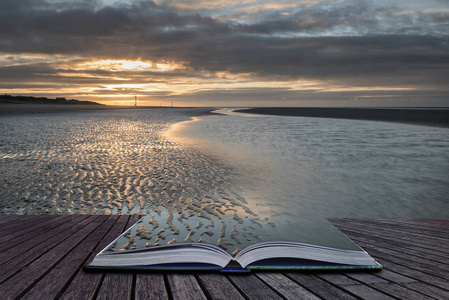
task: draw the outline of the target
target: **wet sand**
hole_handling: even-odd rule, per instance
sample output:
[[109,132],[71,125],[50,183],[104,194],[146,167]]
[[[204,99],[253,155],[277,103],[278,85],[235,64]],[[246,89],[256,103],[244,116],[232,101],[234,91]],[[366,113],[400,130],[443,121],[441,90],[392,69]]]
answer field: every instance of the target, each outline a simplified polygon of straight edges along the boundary
[[[165,133],[178,123],[189,120],[191,116],[209,113],[210,109],[163,108],[157,109],[92,111],[79,113],[23,114],[1,115],[0,126],[4,129],[0,133],[0,213],[7,214],[140,214],[148,216],[147,228],[141,228],[138,237],[147,243],[156,244],[179,238],[197,241],[208,241],[221,239],[221,243],[234,251],[243,240],[256,240],[261,226],[255,230],[245,227],[240,235],[233,230],[234,225],[242,223],[255,224],[258,219],[250,210],[236,187],[231,184],[230,173],[199,153],[167,138]],[[118,248],[133,248],[138,238]]]
[[238,110],[236,112],[270,115],[309,117],[350,119],[395,122],[440,127],[449,127],[449,108],[324,108],[268,107],[262,108],[254,108]]

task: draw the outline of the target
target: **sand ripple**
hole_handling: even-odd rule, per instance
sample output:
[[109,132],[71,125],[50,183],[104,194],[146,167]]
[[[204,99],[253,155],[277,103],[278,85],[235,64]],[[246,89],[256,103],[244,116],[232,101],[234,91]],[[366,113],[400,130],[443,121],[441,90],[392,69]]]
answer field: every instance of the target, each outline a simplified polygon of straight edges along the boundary
[[[0,213],[7,214],[142,214],[152,216],[145,226],[141,227],[137,236],[150,244],[160,242],[169,234],[171,240],[185,230],[190,232],[187,237],[189,241],[216,236],[226,248],[246,237],[238,235],[244,229],[229,231],[244,223],[259,225],[257,219],[245,205],[244,199],[239,196],[236,187],[229,183],[227,171],[217,166],[201,154],[165,138],[163,133],[176,123],[190,119],[188,114],[199,113],[186,110],[116,110],[65,114],[10,116],[1,116],[0,125],[4,129],[0,134]],[[135,247],[136,241],[131,237],[128,244],[116,246],[118,251]],[[257,236],[257,232],[248,229],[247,237]],[[165,220],[159,217],[165,214]],[[165,232],[156,232],[156,228]]]

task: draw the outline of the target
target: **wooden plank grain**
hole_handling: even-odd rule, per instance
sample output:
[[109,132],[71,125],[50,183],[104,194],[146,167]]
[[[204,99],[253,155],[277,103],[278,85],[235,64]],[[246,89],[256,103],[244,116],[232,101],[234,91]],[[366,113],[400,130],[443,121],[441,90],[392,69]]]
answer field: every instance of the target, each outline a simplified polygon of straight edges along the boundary
[[378,299],[387,300],[391,300],[396,299],[390,296],[385,293],[380,292],[376,290],[371,287],[364,285],[351,285],[347,286],[343,286],[342,288],[347,291],[348,291],[361,298],[367,300],[380,300]]
[[427,253],[420,252],[413,249],[411,250],[405,246],[395,246],[390,243],[386,243],[382,241],[377,239],[373,242],[372,239],[368,239],[361,235],[353,234],[352,236],[355,241],[361,244],[376,248],[380,252],[384,253],[384,256],[399,256],[404,259],[412,260],[416,263],[427,265],[445,270],[449,269],[449,258],[438,255]]
[[[30,249],[26,250],[30,245],[27,244],[22,250],[26,252],[19,253],[21,254],[14,257],[14,253],[5,253],[14,258],[6,262],[7,263],[0,266],[0,284],[6,280],[13,275],[19,272],[23,268],[31,263],[43,255],[68,238],[73,234],[73,231],[67,229],[72,229],[81,228],[78,226],[85,226],[87,221],[85,217],[83,222],[78,222],[80,218],[74,217],[69,220],[60,228],[58,228],[59,233],[57,233],[46,240],[45,239]],[[0,254],[0,257],[3,257],[4,254]]]
[[418,234],[384,228],[374,228],[370,225],[364,224],[361,222],[354,222],[354,224],[349,224],[342,222],[335,222],[336,227],[340,229],[345,232],[349,231],[360,234],[365,234],[369,233],[370,236],[374,238],[386,238],[394,240],[401,241],[408,243],[413,243],[417,244],[418,240],[420,245],[435,249],[437,244],[440,251],[444,252],[449,254],[449,239],[422,234]]
[[[105,272],[97,271],[88,271],[81,269],[70,283],[66,290],[62,294],[60,298],[62,300],[66,300],[70,299],[74,300],[81,299],[93,299],[103,279]],[[124,231],[126,223],[128,222],[129,216],[123,215],[117,216],[117,220],[111,229],[96,248],[90,255],[86,262],[87,263],[91,261],[97,253],[103,249]]]
[[13,234],[5,235],[0,235],[0,245],[1,245],[7,242],[10,244],[14,243],[14,239],[23,239],[27,238],[26,236],[32,234],[37,235],[45,231],[49,224],[51,229],[55,223],[60,221],[66,219],[66,216],[56,216],[52,218],[46,218],[42,220],[42,222],[35,223],[19,228],[20,227],[14,228]]
[[94,231],[89,234],[85,239],[72,250],[42,278],[32,287],[22,299],[27,300],[39,299],[42,300],[50,300],[56,298],[64,288],[69,281],[73,278],[78,269],[82,267],[87,258],[93,249],[110,229],[116,221],[117,218],[109,217]]
[[365,224],[369,224],[375,228],[388,228],[396,231],[405,232],[415,233],[434,236],[445,238],[449,238],[449,231],[444,230],[446,224],[440,224],[440,226],[436,226],[430,225],[428,223],[410,220],[392,219],[363,219],[357,221]]
[[[133,281],[135,276],[133,272],[120,272],[122,273],[114,272],[110,272],[105,274],[104,279],[98,292],[97,299],[120,299],[122,298],[114,298],[118,296],[125,297],[124,299],[128,299],[128,297],[132,297]],[[125,227],[125,231],[129,229],[133,225],[140,219],[140,215],[131,215],[127,220]],[[117,295],[113,294],[120,290],[127,291]],[[117,220],[124,223],[124,218]]]
[[231,281],[247,299],[283,299],[267,285],[258,278],[253,274],[243,274],[241,275],[229,275],[227,276]]
[[449,299],[449,291],[441,289],[441,288],[420,282],[416,282],[414,283],[410,283],[403,285],[408,289],[416,291],[434,298],[437,299]]
[[135,300],[161,300],[168,299],[168,295],[163,274],[156,274],[140,273],[136,273],[135,296]]
[[393,226],[403,226],[405,230],[410,230],[410,229],[414,230],[418,229],[419,230],[431,230],[431,231],[446,235],[446,238],[449,231],[449,219],[372,219],[373,222],[382,223],[387,223]]
[[244,298],[225,276],[222,274],[206,273],[208,274],[198,274],[198,278],[200,283],[208,298],[215,300],[243,300]]
[[345,275],[353,279],[368,285],[371,284],[377,284],[388,283],[388,281],[380,277],[376,276],[375,277],[375,273],[373,274],[361,272],[347,272]]
[[0,226],[8,223],[12,223],[16,220],[24,220],[24,217],[26,217],[29,215],[7,215],[3,214],[1,215],[0,216]]
[[[342,231],[351,236],[354,241],[359,241],[374,245],[386,251],[391,250],[397,252],[401,252],[408,255],[409,254],[416,256],[422,257],[427,261],[435,261],[439,263],[448,263],[449,261],[448,254],[443,252],[439,247],[433,246],[429,250],[429,246],[423,246],[419,242],[413,241],[407,241],[395,239],[394,237],[382,236],[384,237],[376,237],[372,236],[369,232],[361,233],[353,231],[354,230],[340,228]],[[396,236],[400,235],[399,232]]]
[[369,273],[355,272],[345,272],[346,279],[340,278],[335,279],[334,276],[327,275],[323,274],[317,274],[318,277],[325,279],[333,284],[339,286],[343,290],[347,291],[363,299],[392,299],[391,297],[383,293],[378,291],[372,287],[372,284],[388,284],[388,281]]
[[76,216],[78,217],[71,218],[67,220],[62,220],[52,225],[48,225],[49,227],[45,231],[40,234],[32,234],[28,235],[18,243],[0,254],[0,265],[13,258],[31,249],[40,244],[45,243],[46,240],[59,233],[66,230],[77,223],[87,218],[87,216]]
[[319,300],[319,298],[309,291],[304,288],[278,272],[260,272],[255,275],[262,280],[273,289],[275,289],[283,298],[295,300],[295,299],[308,300]]
[[[84,216],[84,220],[48,237],[45,243],[37,244],[23,253],[25,260],[20,262],[12,275],[10,274],[0,286],[0,300],[21,297],[25,299],[131,299],[227,299],[381,299],[449,299],[449,273],[446,269],[445,253],[437,248],[446,244],[437,242],[445,239],[445,234],[438,235],[438,239],[423,237],[425,250],[420,251],[422,246],[417,238],[437,231],[442,222],[425,222],[429,224],[437,224],[429,231],[419,229],[418,221],[406,220],[395,226],[393,221],[385,221],[388,230],[383,231],[381,222],[369,221],[362,226],[363,220],[358,220],[354,223],[350,220],[340,221],[336,226],[341,225],[348,236],[356,241],[383,264],[386,269],[374,273],[350,272],[327,273],[313,272],[302,273],[298,272],[259,272],[246,275],[230,275],[201,273],[197,274],[161,274],[132,271],[128,272],[85,272],[81,267],[86,260],[91,258],[120,234],[124,228],[128,228],[138,220],[139,216]],[[15,258],[6,262],[0,271],[0,275],[14,264]],[[401,228],[406,227],[407,223],[414,224],[411,229],[401,233]],[[46,230],[36,231],[37,236],[48,234]],[[43,216],[40,221],[51,224]],[[47,253],[38,253],[40,249],[46,249]],[[77,217],[65,216],[69,221]],[[403,237],[395,241],[394,236]],[[440,259],[440,266],[435,265]],[[414,248],[409,248],[415,242]],[[115,222],[109,221],[115,218]]]
[[74,233],[70,237],[40,257],[29,265],[20,270],[21,271],[9,279],[1,285],[3,299],[13,299],[22,295],[56,264],[89,233],[97,228],[99,224],[93,221],[99,216],[92,216],[85,220],[87,222],[92,221],[78,230],[73,228],[69,229]]
[[418,282],[414,279],[394,272],[393,271],[384,269],[380,271],[373,274],[375,275],[391,282],[396,283],[407,283]]
[[102,284],[96,299],[99,300],[111,300],[115,299],[120,300],[124,300],[131,299],[132,291],[132,284],[133,278],[132,274],[128,273],[115,273],[111,272],[107,273]]
[[370,286],[374,288],[375,288],[384,293],[387,294],[392,297],[399,299],[406,299],[411,300],[415,299],[424,300],[431,300],[435,298],[430,297],[416,291],[414,291],[403,286],[397,284],[391,283],[383,283],[381,284],[374,284]]
[[41,222],[46,220],[49,217],[55,217],[51,215],[46,216],[38,215],[28,215],[26,216],[18,216],[14,218],[8,218],[8,222],[3,223],[0,229],[0,234],[4,234],[11,230],[11,229],[16,230],[17,230],[28,227],[31,224],[37,224]]
[[[13,238],[4,243],[1,244],[1,251],[3,252],[0,256],[2,256],[4,252],[11,254],[11,253],[18,254],[36,244],[35,242],[39,243],[45,241],[45,237],[49,237],[56,231],[60,230],[59,226],[64,226],[68,221],[73,222],[72,218],[68,219],[64,218],[59,219],[55,218],[48,222],[40,223],[41,227],[39,227],[35,230],[31,230],[24,234]],[[73,219],[79,220],[87,216],[77,216]],[[1,264],[3,260],[0,259]]]
[[191,300],[189,299],[196,300],[203,300],[207,299],[203,291],[202,290],[200,285],[193,274],[181,274],[171,273],[166,275],[167,277],[170,289],[171,295],[174,300]]
[[412,269],[420,271],[442,278],[448,278],[448,269],[445,265],[436,263],[428,262],[421,260],[417,261],[410,257],[396,253],[396,254],[377,247],[370,244],[368,244],[358,241],[359,244],[369,253],[378,257],[383,257],[381,264],[386,260],[400,264],[408,267]]
[[354,285],[359,284],[359,283],[345,275],[349,272],[342,273],[338,272],[322,272],[315,274],[315,275],[320,278],[325,280],[334,285],[339,286],[350,285]]
[[284,274],[308,290],[312,292],[316,295],[324,299],[332,299],[353,300],[358,299],[344,291],[340,288],[332,284],[327,282],[311,273],[287,272]]
[[[382,259],[382,263],[385,268],[399,274],[415,279],[416,281],[420,281],[449,291],[449,282],[447,279],[435,276],[431,274],[426,273],[413,268],[413,264],[409,265],[405,264],[406,265],[396,263],[384,257]],[[375,254],[373,258],[376,258]]]

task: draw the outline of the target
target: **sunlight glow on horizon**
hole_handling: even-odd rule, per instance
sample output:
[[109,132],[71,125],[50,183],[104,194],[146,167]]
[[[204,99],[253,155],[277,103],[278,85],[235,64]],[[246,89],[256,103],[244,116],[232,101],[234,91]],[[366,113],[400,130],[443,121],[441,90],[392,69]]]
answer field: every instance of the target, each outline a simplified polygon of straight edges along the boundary
[[[200,93],[217,93],[232,95],[233,91],[239,91],[243,93],[252,89],[279,89],[292,92],[310,91],[314,93],[380,91],[409,91],[415,89],[411,87],[364,86],[358,87],[336,84],[321,80],[273,80],[269,81],[261,80],[255,80],[252,73],[232,73],[225,71],[212,72],[208,71],[197,71],[197,77],[185,78],[177,76],[176,72],[187,69],[186,63],[168,62],[157,63],[140,59],[134,60],[116,60],[112,59],[82,60],[78,57],[65,56],[31,55],[22,55],[13,57],[0,56],[0,65],[6,66],[15,60],[22,65],[37,64],[50,61],[60,71],[55,74],[48,74],[49,78],[56,77],[67,78],[76,82],[71,85],[59,85],[54,88],[43,88],[47,81],[35,82],[26,89],[10,89],[9,92],[15,94],[31,95],[60,96],[82,100],[95,101],[102,104],[134,106],[134,97],[137,96],[140,105],[157,106],[161,105],[170,106],[170,97],[190,97]],[[173,77],[159,79],[151,77],[152,71],[161,74],[175,72]],[[362,98],[366,95],[361,95],[357,98]]]

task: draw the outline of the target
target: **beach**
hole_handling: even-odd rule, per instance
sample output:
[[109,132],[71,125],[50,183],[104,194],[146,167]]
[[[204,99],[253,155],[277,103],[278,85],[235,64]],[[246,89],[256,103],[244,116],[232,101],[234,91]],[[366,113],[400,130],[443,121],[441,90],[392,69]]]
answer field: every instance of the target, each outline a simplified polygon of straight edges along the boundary
[[256,241],[260,240],[258,232],[263,226],[257,215],[248,208],[238,189],[229,182],[230,173],[200,153],[166,137],[165,133],[178,123],[189,120],[193,116],[207,115],[211,109],[199,108],[167,108],[141,109],[113,109],[84,111],[78,110],[31,114],[5,114],[0,117],[1,128],[0,139],[1,180],[0,185],[0,213],[5,214],[129,214],[148,215],[148,221],[156,230],[152,231],[155,242],[184,235],[193,240],[211,241],[220,239],[221,246],[237,248],[240,241]]
[[[330,118],[305,118],[235,113],[230,109],[211,114],[208,108],[146,108],[118,109],[57,111],[31,114],[23,113],[0,115],[0,176],[0,212],[4,214],[93,214],[97,215],[130,214],[145,215],[147,227],[141,230],[147,244],[182,240],[218,243],[232,252],[247,244],[275,237],[288,239],[291,234],[310,243],[334,242],[336,233],[330,229],[326,217],[402,218],[407,217],[447,217],[448,169],[448,133],[446,128],[387,122]],[[129,244],[118,245],[118,249],[133,247],[131,239]],[[302,228],[293,232],[288,228]]]
[[0,103],[0,115],[17,114],[28,114],[45,113],[68,112],[87,111],[104,110],[127,109],[138,109],[149,108],[151,107],[129,106],[123,106],[101,105],[89,104],[91,105],[75,104],[14,104],[10,104]]
[[286,107],[265,107],[261,108],[255,108],[236,110],[238,112],[269,115],[290,116],[324,118],[355,119],[364,120],[396,122],[430,126],[449,127],[449,108],[328,108]]

